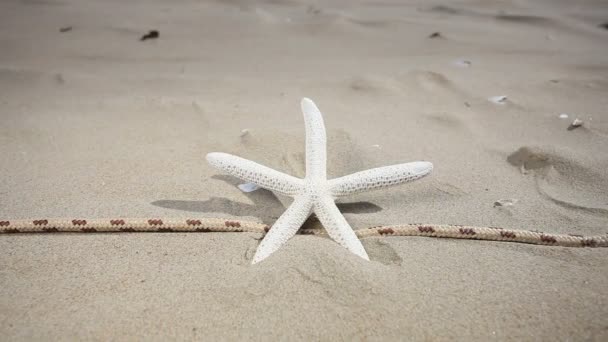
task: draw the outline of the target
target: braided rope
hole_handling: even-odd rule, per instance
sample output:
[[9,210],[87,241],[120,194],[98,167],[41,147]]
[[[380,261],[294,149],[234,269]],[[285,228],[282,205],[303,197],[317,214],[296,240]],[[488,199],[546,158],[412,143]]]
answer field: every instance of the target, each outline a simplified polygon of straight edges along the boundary
[[[63,232],[95,233],[100,232],[248,232],[265,233],[271,228],[267,225],[250,221],[213,218],[185,219],[153,218],[149,219],[131,218],[119,218],[115,219],[48,219],[26,220],[0,220],[0,234],[19,233],[40,233]],[[354,231],[359,238],[393,236],[422,236],[431,237],[501,241],[567,247],[608,247],[608,234],[601,236],[587,236],[543,233],[534,231],[506,229],[491,227],[480,227],[457,225],[408,224],[373,227]],[[301,229],[298,234],[326,236],[326,231],[318,229]]]

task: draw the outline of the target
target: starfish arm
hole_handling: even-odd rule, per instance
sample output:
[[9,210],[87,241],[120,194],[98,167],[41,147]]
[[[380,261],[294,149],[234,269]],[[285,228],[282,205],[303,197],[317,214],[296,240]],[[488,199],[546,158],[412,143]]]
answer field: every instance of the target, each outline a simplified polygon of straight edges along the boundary
[[363,246],[351,227],[348,223],[335,204],[332,198],[326,197],[316,202],[313,209],[322,224],[327,231],[330,237],[338,243],[353,253],[366,260],[370,260]]
[[265,259],[277,250],[292,237],[294,236],[303,223],[311,213],[312,206],[312,202],[308,196],[298,196],[284,213],[279,218],[269,230],[258,247],[251,263],[255,264]]
[[307,98],[303,98],[301,102],[301,106],[305,121],[306,141],[306,177],[308,178],[319,177],[325,179],[326,177],[326,132],[323,119],[321,113],[313,101]]
[[414,162],[383,167],[363,171],[328,181],[331,195],[335,198],[366,191],[369,191],[413,181],[421,178],[427,175],[432,171],[433,167],[431,162]]
[[248,182],[254,183],[263,188],[285,195],[294,196],[303,189],[303,180],[283,173],[249,160],[225,153],[214,152],[207,155],[207,161],[214,167],[224,172]]

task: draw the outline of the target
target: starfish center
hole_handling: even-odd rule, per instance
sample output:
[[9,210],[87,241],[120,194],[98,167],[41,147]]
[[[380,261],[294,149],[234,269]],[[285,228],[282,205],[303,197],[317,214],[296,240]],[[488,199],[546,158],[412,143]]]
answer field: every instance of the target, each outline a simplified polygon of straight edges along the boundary
[[305,184],[304,190],[304,194],[313,201],[317,201],[321,198],[330,196],[329,188],[328,188],[326,180],[319,180],[313,181],[308,179]]

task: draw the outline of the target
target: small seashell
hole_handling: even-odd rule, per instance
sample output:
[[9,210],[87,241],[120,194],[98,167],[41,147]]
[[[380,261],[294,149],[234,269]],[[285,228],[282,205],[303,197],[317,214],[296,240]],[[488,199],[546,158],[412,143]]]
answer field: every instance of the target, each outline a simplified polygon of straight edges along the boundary
[[569,130],[573,130],[583,125],[583,121],[581,119],[577,118],[570,124],[570,126],[566,129]]
[[559,115],[559,118],[562,119],[566,119],[570,116],[568,114],[564,113],[563,113]]
[[464,59],[460,59],[455,61],[452,63],[456,66],[463,67],[470,67],[472,64],[472,62],[468,60]]
[[494,207],[501,206],[512,206],[518,202],[518,199],[500,199],[494,202]]
[[504,105],[507,101],[507,96],[502,95],[500,96],[495,96],[488,98],[489,101],[495,103],[495,104]]
[[243,192],[247,193],[255,191],[259,189],[260,188],[257,184],[253,183],[246,183],[238,185],[238,188]]
[[583,121],[581,119],[577,118],[572,122],[571,126],[574,127],[579,127],[583,125]]
[[250,130],[246,128],[242,130],[241,131],[240,137],[243,137],[249,134]]

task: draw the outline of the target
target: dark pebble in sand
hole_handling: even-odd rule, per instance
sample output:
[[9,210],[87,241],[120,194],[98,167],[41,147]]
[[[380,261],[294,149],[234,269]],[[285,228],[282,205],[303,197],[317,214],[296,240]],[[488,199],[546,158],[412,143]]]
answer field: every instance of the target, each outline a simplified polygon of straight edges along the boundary
[[608,30],[608,22],[604,22],[606,23],[603,23],[599,25],[598,26],[607,30]]
[[140,41],[144,41],[148,39],[155,39],[159,37],[159,32],[156,30],[152,30],[147,33],[148,34],[143,35],[140,39]]
[[427,37],[432,39],[435,38],[442,38],[442,36],[440,32],[435,32],[431,34]]
[[64,27],[61,27],[59,30],[60,33],[63,33],[68,32],[72,30],[72,26],[68,26]]

